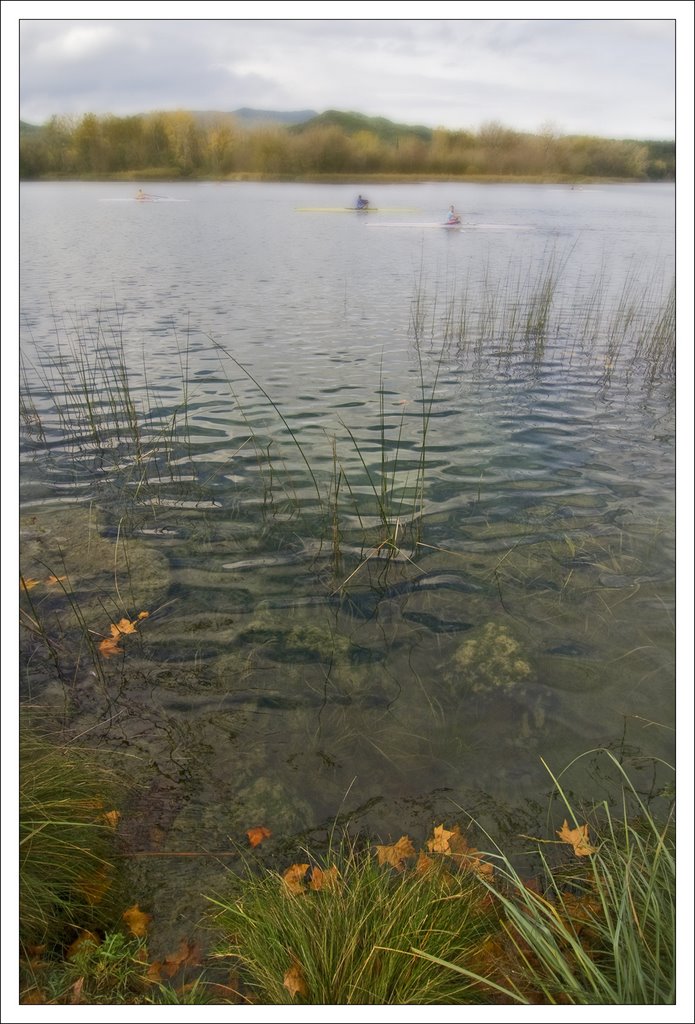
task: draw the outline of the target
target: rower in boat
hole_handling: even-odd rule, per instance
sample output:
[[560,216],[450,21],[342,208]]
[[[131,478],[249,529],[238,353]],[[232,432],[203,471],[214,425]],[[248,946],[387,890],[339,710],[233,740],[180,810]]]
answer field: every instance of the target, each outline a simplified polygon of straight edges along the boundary
[[456,212],[453,203],[449,208],[445,222],[447,226],[452,225],[461,225],[461,220],[460,215]]
[[357,198],[355,206],[355,209],[359,210],[363,210],[369,208],[369,200],[360,194]]

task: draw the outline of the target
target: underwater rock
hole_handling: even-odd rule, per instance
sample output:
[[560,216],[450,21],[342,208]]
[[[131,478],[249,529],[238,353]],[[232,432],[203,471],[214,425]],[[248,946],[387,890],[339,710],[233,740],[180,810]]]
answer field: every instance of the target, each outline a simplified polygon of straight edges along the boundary
[[513,637],[507,627],[490,621],[480,628],[474,636],[464,642],[454,654],[455,667],[465,683],[465,688],[473,693],[484,695],[514,694],[519,686],[532,676],[531,665],[524,659],[522,647]]

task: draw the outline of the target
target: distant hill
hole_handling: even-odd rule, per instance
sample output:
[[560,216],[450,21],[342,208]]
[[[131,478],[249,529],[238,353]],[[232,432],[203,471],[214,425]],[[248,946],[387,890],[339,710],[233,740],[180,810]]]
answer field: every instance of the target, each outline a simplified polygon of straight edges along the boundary
[[267,124],[276,124],[290,127],[307,122],[317,117],[317,112],[313,110],[283,111],[265,110],[245,107],[230,111],[198,111],[194,110],[190,112],[197,121],[204,126],[228,120],[243,124],[246,128],[252,128]]
[[302,122],[292,126],[290,130],[296,134],[320,126],[334,126],[339,128],[350,135],[355,134],[360,131],[369,131],[385,142],[393,143],[405,136],[415,137],[427,143],[432,139],[432,129],[423,126],[402,124],[391,121],[383,117],[371,117],[355,112],[347,112],[331,109]]

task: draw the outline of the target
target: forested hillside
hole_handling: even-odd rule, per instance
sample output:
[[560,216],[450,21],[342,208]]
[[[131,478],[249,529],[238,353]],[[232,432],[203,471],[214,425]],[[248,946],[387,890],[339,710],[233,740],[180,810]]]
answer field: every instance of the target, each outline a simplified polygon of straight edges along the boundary
[[233,115],[174,111],[122,117],[89,113],[77,118],[54,118],[41,127],[20,123],[20,177],[25,178],[271,178],[290,180],[328,176],[408,175],[453,178],[517,178],[529,180],[570,180],[597,178],[644,180],[672,180],[675,176],[675,142],[666,141],[614,140],[590,136],[563,136],[550,129],[534,134],[516,131],[494,121],[475,131],[436,129],[396,124],[386,119],[329,110],[300,124],[256,123]]

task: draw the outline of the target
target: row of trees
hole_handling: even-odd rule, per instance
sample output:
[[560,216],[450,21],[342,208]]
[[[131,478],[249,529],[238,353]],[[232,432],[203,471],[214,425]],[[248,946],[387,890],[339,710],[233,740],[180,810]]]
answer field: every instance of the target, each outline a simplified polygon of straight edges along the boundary
[[[20,172],[21,178],[126,175],[146,177],[226,177],[249,175],[297,178],[331,174],[402,174],[466,176],[499,175],[584,178],[603,177],[655,180],[675,177],[675,144],[612,140],[588,136],[562,136],[550,129],[534,134],[517,132],[498,123],[490,123],[475,131],[425,130],[389,124],[391,131],[375,130],[366,117],[356,123],[324,115],[302,125],[265,124],[249,127],[226,115],[205,118],[183,111],[122,117],[87,114],[77,119],[55,117],[41,128],[25,126],[20,134]],[[373,119],[374,124],[384,125],[383,119]]]

